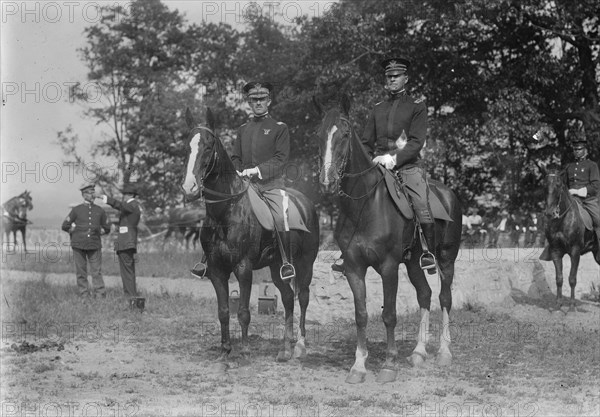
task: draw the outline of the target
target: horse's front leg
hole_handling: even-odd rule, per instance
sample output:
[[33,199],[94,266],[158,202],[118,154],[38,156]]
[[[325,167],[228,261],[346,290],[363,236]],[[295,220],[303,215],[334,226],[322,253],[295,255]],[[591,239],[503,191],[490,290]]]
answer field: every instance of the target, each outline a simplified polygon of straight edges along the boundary
[[213,370],[216,372],[221,373],[225,372],[229,366],[228,364],[229,356],[232,350],[230,338],[229,325],[229,287],[228,283],[229,273],[217,269],[211,265],[209,266],[211,273],[209,277],[216,293],[218,306],[218,316],[221,327],[221,350],[218,358],[213,366]]
[[562,297],[563,275],[563,262],[562,260],[563,254],[557,251],[552,251],[551,255],[553,263],[555,268],[556,286],[557,287],[556,296],[558,307],[560,309],[562,305]]
[[355,319],[357,331],[357,346],[355,356],[355,361],[346,380],[347,383],[361,383],[365,381],[366,375],[365,363],[368,356],[366,330],[368,322],[368,314],[366,304],[366,286],[365,281],[366,267],[358,266],[349,259],[345,259],[345,265],[346,277],[353,294],[355,309]]
[[239,308],[237,316],[241,329],[241,348],[242,362],[246,362],[250,351],[248,333],[251,316],[249,307],[252,285],[253,274],[252,271],[252,264],[246,260],[241,262],[235,270],[235,274],[239,282],[240,294]]
[[270,265],[271,277],[274,284],[279,290],[284,308],[284,322],[283,345],[276,358],[277,362],[284,362],[289,361],[292,357],[292,349],[291,345],[293,338],[293,323],[294,317],[293,313],[294,309],[294,293],[289,281],[283,281],[280,277],[280,265]]
[[398,263],[395,261],[390,261],[383,266],[380,272],[382,279],[384,302],[382,318],[386,328],[387,344],[386,359],[377,377],[377,382],[384,383],[395,381],[397,376],[397,365],[398,351],[395,339],[395,330],[397,322],[396,301],[398,282]]
[[423,271],[419,265],[417,256],[413,256],[406,264],[408,276],[411,282],[415,288],[417,293],[417,299],[420,309],[421,316],[419,328],[417,336],[417,344],[411,355],[407,359],[410,364],[414,367],[422,366],[427,358],[427,348],[430,320],[430,307],[432,291],[427,281]]
[[26,229],[24,226],[21,230],[22,239],[23,243],[23,253],[27,253],[26,242]]
[[437,357],[437,364],[441,366],[447,366],[451,364],[452,360],[452,355],[450,349],[451,340],[449,315],[452,305],[452,298],[451,287],[454,275],[455,257],[443,249],[438,262],[440,280],[441,278],[441,288],[439,298],[442,314],[442,330],[440,333],[440,345]]
[[575,289],[577,282],[577,273],[580,260],[580,250],[578,247],[574,247],[570,254],[571,261],[571,265],[569,275],[569,283],[571,290],[569,312],[576,312],[577,310],[575,296]]

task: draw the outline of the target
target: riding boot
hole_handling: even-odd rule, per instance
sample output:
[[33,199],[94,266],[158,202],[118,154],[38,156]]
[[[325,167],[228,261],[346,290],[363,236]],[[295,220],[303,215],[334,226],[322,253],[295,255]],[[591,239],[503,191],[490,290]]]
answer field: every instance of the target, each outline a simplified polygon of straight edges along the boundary
[[435,237],[435,223],[421,223],[421,227],[427,246],[427,250],[424,250],[420,260],[421,269],[426,270],[430,275],[436,273],[436,260],[434,255],[436,246]]
[[343,274],[345,271],[345,267],[343,259],[343,256],[339,256],[341,257],[337,260],[341,260],[343,262],[339,263],[333,263],[331,267],[332,270]]
[[206,265],[207,258],[205,254],[204,254],[200,262],[195,264],[193,268],[190,271],[194,277],[199,278],[204,278],[206,274],[207,269],[207,263]]

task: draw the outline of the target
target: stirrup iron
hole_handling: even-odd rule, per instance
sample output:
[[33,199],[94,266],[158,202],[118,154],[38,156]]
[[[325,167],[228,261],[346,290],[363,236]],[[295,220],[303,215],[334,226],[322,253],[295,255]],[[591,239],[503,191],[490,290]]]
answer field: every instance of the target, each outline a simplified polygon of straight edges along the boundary
[[286,280],[290,280],[296,277],[295,269],[293,265],[292,264],[288,262],[284,262],[280,269],[280,278],[285,281]]
[[[431,252],[427,250],[422,253],[419,259],[419,265],[421,269],[430,273],[431,275],[437,268],[437,261],[434,254]],[[434,262],[430,265],[424,265],[424,258],[429,257],[430,255]]]
[[[202,279],[206,277],[206,273],[208,268],[206,264],[201,261],[196,263],[190,272],[193,277]],[[198,269],[199,264],[203,269],[203,272],[201,276],[199,275],[193,274],[195,273],[191,271],[199,270]]]

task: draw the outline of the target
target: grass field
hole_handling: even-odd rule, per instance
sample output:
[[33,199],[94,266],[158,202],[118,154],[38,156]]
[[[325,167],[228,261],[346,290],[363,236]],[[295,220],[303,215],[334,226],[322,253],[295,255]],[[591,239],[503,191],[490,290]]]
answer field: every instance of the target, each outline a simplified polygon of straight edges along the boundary
[[[367,363],[368,381],[358,386],[344,384],[344,379],[354,359],[355,332],[352,318],[318,326],[308,324],[307,358],[284,364],[274,362],[281,335],[281,317],[253,315],[250,331],[251,354],[249,365],[240,361],[237,319],[232,318],[233,351],[231,369],[223,376],[210,373],[210,363],[217,357],[220,340],[219,325],[214,319],[215,301],[184,296],[148,295],[148,309],[142,314],[127,310],[120,291],[110,290],[107,299],[94,299],[81,303],[74,288],[53,286],[43,281],[18,283],[4,291],[2,348],[3,404],[42,409],[44,404],[93,404],[108,415],[117,407],[128,410],[125,415],[220,415],[228,410],[248,407],[261,408],[263,415],[302,415],[355,416],[422,415],[429,410],[430,415],[517,415],[523,416],[570,415],[593,415],[599,410],[600,340],[597,326],[581,319],[587,307],[569,319],[554,315],[524,320],[504,312],[490,311],[475,305],[452,313],[452,326],[454,363],[450,368],[438,368],[429,363],[423,368],[412,369],[404,362],[399,364],[400,375],[396,382],[384,385],[374,384],[374,374],[384,362],[385,332],[380,317],[371,317],[368,328],[370,356]],[[413,347],[419,319],[417,315],[401,316],[395,333],[401,357],[408,356]],[[434,355],[439,345],[439,312],[433,312],[429,353]],[[479,411],[468,414],[466,407],[478,407]]]

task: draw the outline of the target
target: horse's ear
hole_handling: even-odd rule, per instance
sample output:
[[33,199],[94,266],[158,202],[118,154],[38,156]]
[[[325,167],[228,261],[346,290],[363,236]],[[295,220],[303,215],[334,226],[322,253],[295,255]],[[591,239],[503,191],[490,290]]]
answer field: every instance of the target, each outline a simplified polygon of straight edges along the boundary
[[214,131],[216,123],[215,122],[215,117],[211,109],[208,106],[206,113],[206,121],[209,128]]
[[344,115],[349,116],[349,113],[351,105],[351,100],[349,96],[345,93],[342,93],[340,101],[341,109]]
[[196,126],[194,118],[189,108],[189,106],[186,110],[185,117],[188,128],[192,129],[193,128]]
[[323,112],[324,114],[322,107],[320,103],[315,95],[313,95],[312,98],[312,102],[319,116],[319,117],[323,117]]

